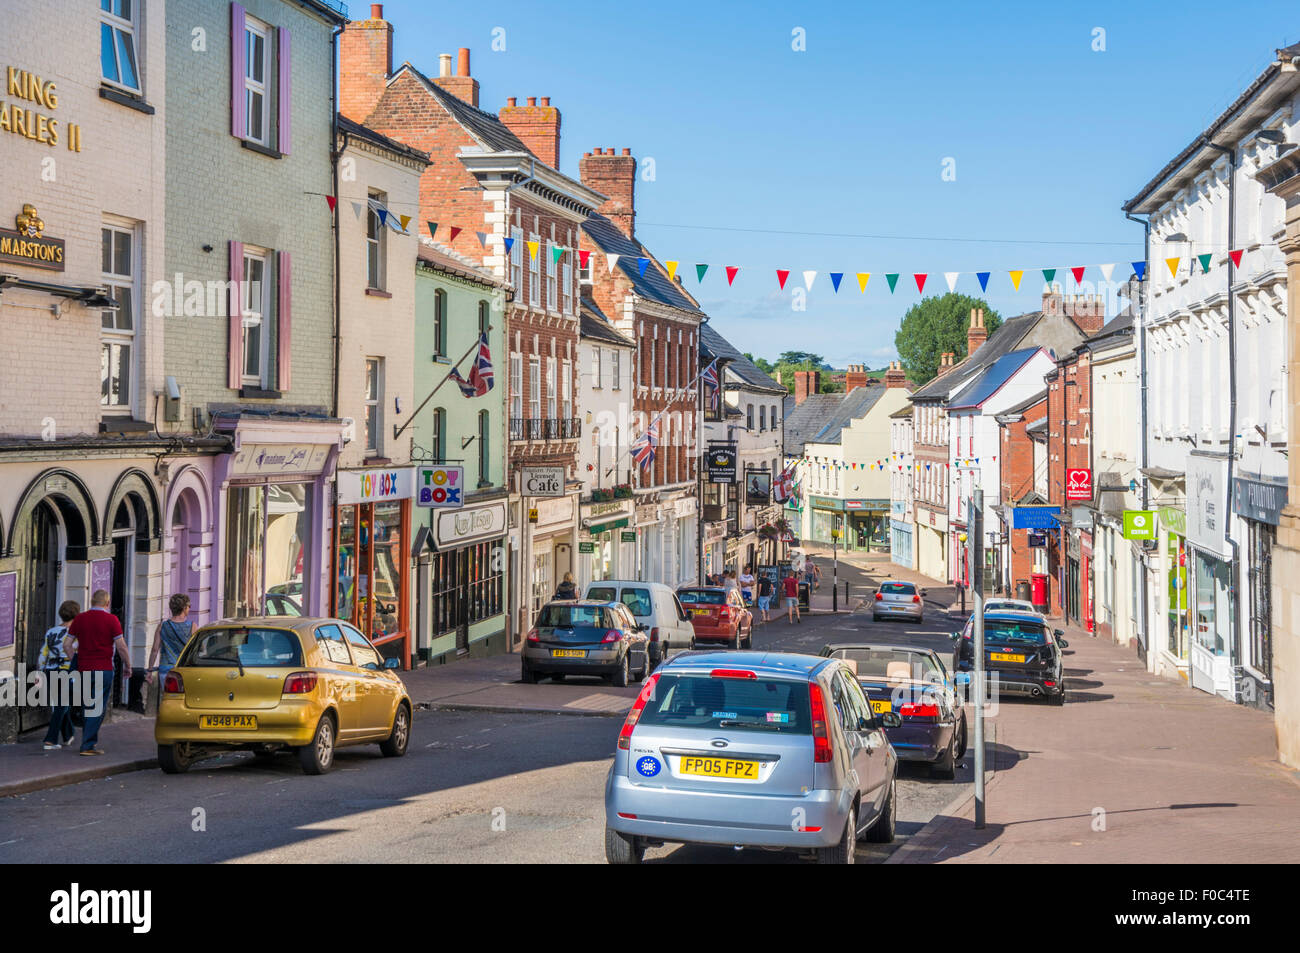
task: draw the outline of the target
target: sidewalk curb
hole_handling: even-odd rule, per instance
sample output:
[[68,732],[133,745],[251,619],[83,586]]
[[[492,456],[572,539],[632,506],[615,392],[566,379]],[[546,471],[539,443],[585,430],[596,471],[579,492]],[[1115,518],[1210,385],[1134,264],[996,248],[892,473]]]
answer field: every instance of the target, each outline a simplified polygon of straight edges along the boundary
[[68,772],[59,775],[4,784],[0,784],[0,798],[22,795],[82,782],[110,777],[121,773],[158,768],[158,761],[156,757],[138,759],[114,765],[107,765],[100,767],[91,767]]
[[[537,708],[497,705],[478,705],[467,703],[432,703],[417,703],[417,711],[449,711],[563,715],[575,717],[600,717],[626,719],[626,711],[577,710],[573,709]],[[636,700],[632,698],[629,702],[629,707]]]
[[[972,784],[972,789],[968,792],[959,795],[941,809],[932,820],[928,822],[901,846],[884,860],[883,864],[895,864],[912,863],[909,859],[912,855],[927,852],[927,842],[934,833],[938,823],[946,823],[955,817],[959,817],[966,807],[975,800],[976,793]],[[985,793],[994,786],[1003,772],[993,771],[991,777],[985,780]]]

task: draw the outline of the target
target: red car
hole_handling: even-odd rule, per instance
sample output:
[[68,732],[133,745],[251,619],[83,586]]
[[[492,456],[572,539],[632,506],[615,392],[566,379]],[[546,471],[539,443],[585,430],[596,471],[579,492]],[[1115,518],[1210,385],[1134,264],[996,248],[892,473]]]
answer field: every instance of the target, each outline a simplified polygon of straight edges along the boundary
[[738,590],[729,590],[719,587],[691,587],[677,590],[678,599],[691,614],[694,633],[691,643],[692,650],[699,643],[711,643],[728,644],[735,650],[752,648],[752,613],[746,607]]

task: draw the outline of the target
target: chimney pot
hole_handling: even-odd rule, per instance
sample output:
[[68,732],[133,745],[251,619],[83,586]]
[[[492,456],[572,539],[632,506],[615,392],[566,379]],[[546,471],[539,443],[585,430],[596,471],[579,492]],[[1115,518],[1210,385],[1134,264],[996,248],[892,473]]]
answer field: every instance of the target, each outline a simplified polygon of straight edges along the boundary
[[470,77],[470,52],[469,48],[460,48],[458,52],[458,58],[457,75],[463,77]]
[[550,97],[540,97],[540,105],[544,107],[549,107],[550,103]]
[[517,99],[516,97],[507,97],[507,106],[511,108],[516,107]]
[[439,78],[451,76],[451,54],[439,54]]
[[625,156],[631,156],[630,148],[624,147],[621,154]]
[[370,19],[383,19],[383,4],[371,4],[370,11]]
[[531,107],[536,105],[536,97],[527,97],[527,105]]

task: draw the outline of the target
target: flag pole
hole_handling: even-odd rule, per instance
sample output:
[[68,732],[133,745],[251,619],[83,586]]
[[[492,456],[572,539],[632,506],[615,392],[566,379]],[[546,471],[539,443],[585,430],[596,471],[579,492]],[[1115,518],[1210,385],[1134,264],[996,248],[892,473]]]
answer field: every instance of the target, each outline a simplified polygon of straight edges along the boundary
[[[644,434],[666,414],[670,407],[677,402],[677,398],[674,398],[652,419],[640,433],[638,437]],[[696,386],[703,376],[704,370],[702,369],[688,385],[682,389],[688,391]],[[618,458],[613,461],[616,468],[623,455],[624,454],[620,454]],[[627,450],[625,453],[630,453],[632,449],[632,445],[636,441],[631,441]],[[711,366],[717,363],[718,359],[717,357],[707,366]]]
[[[430,393],[415,409],[404,424],[399,428],[394,429],[393,439],[395,440],[411,425],[418,414],[427,404],[450,377],[453,370],[458,372],[459,365],[481,345],[481,337],[476,337],[474,343],[461,358],[452,365],[444,376]],[[493,327],[489,326],[485,331],[491,331]]]

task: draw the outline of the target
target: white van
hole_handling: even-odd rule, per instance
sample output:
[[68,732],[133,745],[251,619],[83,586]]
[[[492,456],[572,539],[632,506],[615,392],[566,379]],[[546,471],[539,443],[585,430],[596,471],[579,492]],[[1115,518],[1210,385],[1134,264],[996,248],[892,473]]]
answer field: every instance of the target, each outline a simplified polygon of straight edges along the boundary
[[688,648],[694,635],[690,614],[683,608],[673,589],[661,583],[626,580],[601,580],[588,583],[584,596],[588,600],[619,601],[626,604],[638,622],[645,625],[650,642],[650,659],[653,666],[664,659],[670,647]]

